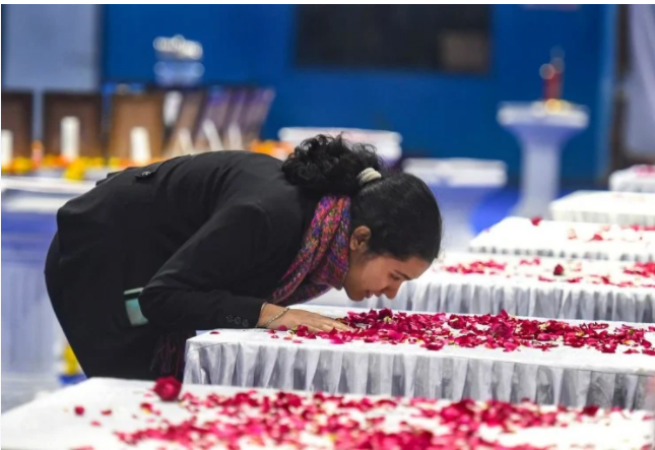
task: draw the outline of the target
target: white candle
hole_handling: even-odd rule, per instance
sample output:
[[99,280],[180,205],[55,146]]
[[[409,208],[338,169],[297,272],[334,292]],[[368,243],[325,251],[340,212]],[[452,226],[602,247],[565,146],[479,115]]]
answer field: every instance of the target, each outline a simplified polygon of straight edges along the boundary
[[13,158],[13,132],[9,130],[3,129],[1,132],[1,165],[4,167],[10,166],[12,162]]
[[130,134],[131,148],[131,159],[134,163],[142,165],[148,164],[152,160],[148,132],[146,128],[142,127],[133,127]]
[[239,125],[236,123],[231,123],[228,127],[227,133],[228,137],[228,141],[230,146],[230,149],[235,150],[244,150],[243,146],[242,137],[241,131]]
[[72,162],[79,158],[80,132],[80,120],[76,117],[68,116],[61,119],[61,154],[65,161]]
[[202,129],[204,133],[207,138],[209,145],[209,150],[215,151],[219,151],[224,150],[221,139],[218,132],[216,127],[213,121],[207,119],[203,122]]
[[183,94],[177,91],[171,91],[165,95],[163,111],[164,122],[165,126],[172,126],[178,118],[180,110],[181,105],[183,100]]
[[184,128],[179,131],[178,138],[179,145],[183,155],[194,154],[194,149],[191,134],[188,128]]

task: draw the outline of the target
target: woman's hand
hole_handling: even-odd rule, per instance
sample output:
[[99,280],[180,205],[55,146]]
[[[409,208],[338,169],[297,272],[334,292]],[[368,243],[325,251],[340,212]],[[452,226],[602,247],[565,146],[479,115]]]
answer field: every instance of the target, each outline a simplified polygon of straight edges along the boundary
[[[278,319],[269,324],[267,328],[272,329],[276,329],[284,326],[290,330],[297,328],[300,325],[306,325],[311,332],[328,332],[335,328],[340,331],[349,331],[351,328],[334,319],[311,312],[298,309],[290,309]],[[258,326],[261,326],[280,313],[285,309],[281,307],[267,303],[263,308],[259,318]]]

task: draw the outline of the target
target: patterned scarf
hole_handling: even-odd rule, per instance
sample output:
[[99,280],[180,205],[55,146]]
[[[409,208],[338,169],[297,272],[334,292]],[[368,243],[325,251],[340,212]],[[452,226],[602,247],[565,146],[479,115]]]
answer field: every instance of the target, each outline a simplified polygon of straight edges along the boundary
[[341,289],[348,266],[348,249],[350,222],[350,199],[346,197],[326,196],[321,199],[316,208],[314,215],[299,252],[295,259],[281,280],[278,287],[272,294],[272,302],[276,304],[289,305],[308,301],[326,292],[331,288]]
[[[348,269],[348,250],[350,223],[350,199],[346,197],[326,196],[319,201],[312,220],[305,236],[299,252],[272,295],[272,302],[281,305],[290,305],[308,301],[333,288],[341,289]],[[180,331],[166,334],[161,337],[156,347],[156,352],[150,369],[160,376],[172,375],[179,379],[183,376],[186,341],[197,333]]]

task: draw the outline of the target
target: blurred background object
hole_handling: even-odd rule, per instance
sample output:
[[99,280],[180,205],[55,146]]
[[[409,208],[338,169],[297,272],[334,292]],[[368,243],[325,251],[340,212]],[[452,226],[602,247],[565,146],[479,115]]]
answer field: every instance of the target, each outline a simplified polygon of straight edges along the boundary
[[405,159],[403,168],[405,172],[410,173],[420,178],[431,188],[438,200],[443,218],[443,248],[447,251],[465,251],[468,247],[469,242],[475,234],[471,223],[474,211],[478,208],[484,199],[505,186],[507,179],[505,162],[500,161],[467,159],[461,158],[450,158],[442,159],[422,158],[420,159]]
[[614,137],[613,160],[614,169],[623,168],[630,164],[655,163],[655,32],[655,5],[620,5],[619,10],[619,24],[617,36],[618,68],[618,78],[614,88],[616,117],[614,123]]
[[369,130],[342,128],[323,128],[301,127],[295,127],[291,128],[284,128],[279,131],[279,139],[293,147],[297,146],[305,140],[317,135],[322,134],[334,136],[341,135],[346,139],[353,142],[362,142],[375,146],[377,153],[388,166],[393,167],[402,158],[402,151],[401,146],[402,136],[398,133],[380,130]]
[[[549,96],[539,72],[545,64],[554,68],[566,60],[565,73],[549,78],[559,83],[562,100],[587,107],[589,114],[588,130],[573,138],[562,153],[561,182],[574,187],[603,184],[610,172],[609,145],[618,51],[619,6],[538,7],[495,5],[266,5],[51,5],[44,9],[25,5],[6,5],[3,9],[4,64],[2,91],[28,90],[34,94],[34,140],[44,141],[41,107],[45,90],[103,93],[103,148],[106,156],[111,134],[112,96],[161,91],[165,97],[163,152],[173,154],[189,147],[185,129],[190,129],[192,149],[202,151],[218,146],[247,148],[255,138],[277,139],[279,130],[286,127],[348,128],[392,131],[400,134],[405,157],[465,157],[506,161],[509,184],[515,186],[521,175],[520,144],[495,121],[500,102],[533,102]],[[193,90],[206,92],[204,101],[186,97]],[[256,33],[243,32],[244,24],[256,29]],[[149,135],[151,147],[159,139]]]
[[587,128],[589,117],[586,108],[551,97],[559,94],[561,86],[558,82],[554,83],[550,80],[558,77],[558,71],[545,80],[547,100],[529,103],[505,103],[501,105],[498,114],[499,123],[514,134],[522,146],[521,198],[513,213],[518,216],[530,217],[543,215],[551,201],[557,197],[560,187],[560,159],[563,148],[569,139]]
[[[56,210],[64,201],[88,189],[108,172],[182,155],[225,150],[256,151],[284,160],[302,140],[319,132],[344,133],[350,140],[373,143],[393,170],[406,170],[426,180],[444,209],[446,251],[463,248],[470,237],[514,212],[526,216],[547,216],[550,201],[573,190],[605,188],[611,172],[641,164],[629,173],[652,173],[647,164],[655,164],[655,5],[2,5],[2,70],[3,274],[3,409],[32,396],[28,381],[15,388],[4,381],[34,379],[34,391],[57,384],[59,374],[73,380],[76,365],[52,315],[41,274],[46,249],[54,231]],[[623,190],[641,190],[644,183],[629,182]]]

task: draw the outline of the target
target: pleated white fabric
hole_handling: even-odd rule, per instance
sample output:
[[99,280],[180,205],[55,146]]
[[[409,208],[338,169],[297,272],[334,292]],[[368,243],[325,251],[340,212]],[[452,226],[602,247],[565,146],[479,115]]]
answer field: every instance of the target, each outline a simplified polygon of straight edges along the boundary
[[[595,405],[606,407],[640,408],[645,405],[647,380],[655,373],[655,357],[644,355],[604,354],[594,350],[563,347],[546,352],[530,349],[513,352],[476,348],[447,347],[440,351],[430,351],[415,345],[353,342],[337,346],[321,339],[296,342],[272,338],[266,330],[220,330],[220,334],[205,333],[188,341],[184,381],[188,383],[321,391],[333,393],[380,394],[460,400],[469,397],[478,400],[494,399],[517,402],[525,398],[544,404],[557,403],[572,406]],[[346,308],[303,307],[334,317],[345,316]]]
[[[612,173],[609,179],[610,190],[614,191],[625,192],[655,193],[655,166],[651,166],[651,169],[644,168],[640,170],[638,166],[622,170]],[[653,173],[646,173],[645,170],[649,170]]]
[[[545,221],[541,221],[538,226],[533,225],[529,219],[510,217],[500,222],[488,230],[481,233],[471,241],[469,248],[471,252],[497,254],[543,256],[569,258],[599,259],[631,261],[655,261],[655,231],[636,231],[616,225],[608,228],[597,224]],[[596,234],[604,236],[604,240],[593,240]],[[572,238],[573,233],[576,237]]]
[[630,225],[638,225],[655,226],[655,194],[626,192],[596,191],[578,191],[551,203],[550,208],[553,218],[558,221]]

